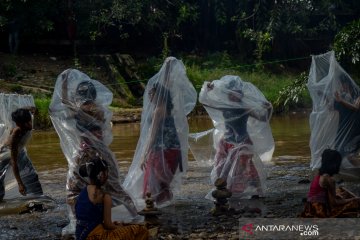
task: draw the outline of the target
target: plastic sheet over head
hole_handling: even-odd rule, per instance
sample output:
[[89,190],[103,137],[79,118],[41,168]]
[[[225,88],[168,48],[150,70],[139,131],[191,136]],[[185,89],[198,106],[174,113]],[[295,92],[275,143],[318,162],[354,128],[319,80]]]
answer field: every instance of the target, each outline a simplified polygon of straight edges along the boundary
[[[215,128],[214,131],[205,131],[201,133],[190,133],[191,142],[195,142],[194,146],[190,145],[191,149],[196,146],[196,142],[202,141],[200,139],[208,134],[213,134],[213,141],[209,147],[215,147],[218,143],[220,138],[227,134],[233,135],[233,140],[239,143],[246,134],[249,135],[254,147],[254,151],[258,153],[262,161],[266,162],[271,160],[274,149],[274,142],[269,122],[272,114],[272,107],[271,103],[267,101],[263,94],[252,83],[243,81],[239,76],[226,75],[219,80],[209,82],[205,81],[200,92],[199,100],[204,106],[206,110],[213,122]],[[232,122],[235,124],[242,124],[245,126],[242,130],[245,135],[235,129],[226,129],[225,120],[230,123],[230,128]]]
[[109,107],[112,101],[113,96],[109,89],[98,81],[75,69],[67,69],[58,76],[55,86],[54,91],[49,109],[50,116],[53,124],[60,139],[60,144],[63,152],[68,163],[69,169],[67,178],[67,203],[75,202],[80,190],[89,183],[88,179],[80,176],[79,171],[80,166],[94,158],[99,157],[106,161],[109,167],[109,176],[107,181],[105,187],[112,197],[114,207],[123,203],[134,217],[136,214],[136,209],[132,200],[128,193],[125,192],[121,186],[119,169],[118,164],[113,153],[109,148],[112,138],[111,123],[112,113]]
[[309,122],[310,120],[311,135],[310,139],[311,159],[310,168],[315,169],[321,167],[321,154],[327,148],[338,150],[341,154],[343,158],[341,172],[347,169],[360,168],[360,161],[358,153],[360,146],[360,113],[359,109],[360,103],[360,95],[359,88],[353,80],[340,65],[336,60],[334,51],[331,51],[324,54],[313,56],[307,86],[313,102],[313,107]]
[[[185,67],[181,61],[173,57],[168,57],[157,74],[152,77],[147,83],[143,98],[143,110],[141,118],[141,130],[132,164],[123,185],[128,190],[134,193],[138,202],[143,205],[146,192],[151,192],[152,196],[155,200],[157,206],[164,206],[170,203],[169,199],[179,191],[181,183],[181,176],[186,173],[187,166],[188,144],[188,125],[186,115],[190,113],[196,103],[197,96],[196,91],[187,77]],[[166,192],[162,191],[166,188]]]
[[[201,133],[190,134],[190,148],[196,160],[213,164],[213,169],[211,175],[211,181],[214,185],[215,180],[220,177],[227,180],[228,187],[235,195],[235,193],[241,198],[246,198],[252,195],[264,195],[264,187],[266,176],[264,169],[263,163],[271,160],[274,149],[274,143],[269,122],[272,114],[272,107],[271,103],[267,101],[263,94],[251,83],[243,81],[240,77],[228,75],[211,82],[204,82],[200,93],[199,100],[203,105],[212,120],[214,127],[213,131],[209,130]],[[215,149],[215,152],[204,151],[205,147],[198,146],[207,142],[208,144],[208,149]],[[252,186],[250,183],[250,177],[246,180],[248,174],[256,176],[252,178]],[[208,156],[201,156],[202,154],[199,149]],[[250,186],[255,187],[250,191]]]

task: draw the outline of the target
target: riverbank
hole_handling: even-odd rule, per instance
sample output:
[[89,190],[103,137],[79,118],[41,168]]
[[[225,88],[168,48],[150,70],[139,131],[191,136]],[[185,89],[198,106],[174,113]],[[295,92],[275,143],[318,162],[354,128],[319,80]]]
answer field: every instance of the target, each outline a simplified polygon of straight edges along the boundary
[[[213,188],[209,183],[210,166],[199,166],[195,161],[189,162],[189,168],[180,194],[176,196],[173,204],[161,210],[160,221],[161,225],[156,230],[154,239],[239,239],[239,221],[243,218],[287,218],[290,223],[292,218],[296,218],[303,208],[302,200],[306,195],[312,175],[308,165],[308,159],[292,156],[282,156],[274,159],[271,165],[267,166],[268,173],[267,184],[267,196],[261,199],[249,200],[239,203],[231,201],[232,206],[238,210],[232,214],[215,217],[209,213],[214,204],[203,197]],[[41,212],[36,212],[19,215],[11,215],[1,216],[0,225],[0,239],[4,240],[19,239],[25,240],[30,239],[61,239],[61,229],[68,223],[66,211],[65,196],[66,168],[39,172],[40,181],[42,182],[45,194],[53,198],[56,204],[54,208]],[[341,184],[359,195],[360,186],[358,182],[345,182]]]

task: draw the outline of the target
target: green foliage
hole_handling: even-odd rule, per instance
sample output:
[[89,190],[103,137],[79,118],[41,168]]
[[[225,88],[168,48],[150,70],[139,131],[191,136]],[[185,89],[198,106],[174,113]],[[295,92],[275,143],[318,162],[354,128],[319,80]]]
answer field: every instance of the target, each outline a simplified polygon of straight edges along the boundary
[[352,64],[357,64],[360,60],[360,19],[358,19],[350,23],[341,30],[335,37],[334,45],[334,49],[336,54],[339,59],[347,61],[351,61]]
[[[308,95],[306,91],[306,84],[308,80],[308,76],[307,73],[303,72],[293,82],[288,85],[284,87],[279,91],[278,96],[275,102],[274,103],[274,108],[278,110],[279,111],[283,111],[283,110],[287,111],[290,108],[294,107],[300,102],[304,103],[305,101],[304,99],[306,94]],[[308,99],[310,97],[308,96],[307,96]]]
[[242,33],[244,38],[254,42],[256,43],[256,48],[254,52],[256,59],[259,63],[262,61],[264,53],[269,52],[271,49],[271,42],[273,38],[269,32],[255,31],[251,29],[247,29]]
[[40,128],[50,128],[52,125],[49,115],[48,111],[51,100],[50,98],[35,98],[35,105],[37,110],[35,116],[35,125]]

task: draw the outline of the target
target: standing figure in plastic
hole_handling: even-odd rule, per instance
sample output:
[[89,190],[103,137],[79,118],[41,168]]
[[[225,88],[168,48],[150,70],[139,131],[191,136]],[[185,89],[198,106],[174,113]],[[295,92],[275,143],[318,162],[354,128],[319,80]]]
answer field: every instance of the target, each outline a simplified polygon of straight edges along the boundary
[[359,152],[360,148],[360,89],[355,82],[340,65],[336,60],[334,50],[324,54],[313,56],[307,86],[312,99],[313,107],[309,118],[311,133],[310,141],[311,157],[310,167],[313,169],[319,169],[321,165],[321,157],[324,150],[330,148],[339,151],[343,158],[341,163],[340,172],[353,176],[357,178],[357,174],[352,171],[360,166]]
[[18,189],[21,195],[42,195],[43,193],[41,185],[39,181],[38,176],[31,162],[26,153],[25,146],[28,140],[30,139],[32,130],[32,116],[30,110],[27,108],[19,108],[10,115],[17,126],[11,130],[10,135],[8,139],[1,148],[0,153],[1,153],[0,166],[0,201],[2,200],[5,194],[4,181],[9,166],[13,168],[13,173],[18,184]]
[[262,160],[266,161],[270,160],[274,149],[274,144],[269,123],[272,111],[272,107],[259,90],[250,83],[242,81],[238,76],[225,76],[219,80],[215,80],[211,82],[205,82],[201,90],[199,100],[204,106],[213,121],[215,128],[214,140],[216,148],[214,167],[211,173],[211,180],[214,185],[217,178],[223,178],[227,183],[227,187],[232,193],[234,197],[247,198],[264,195],[264,182],[266,178],[262,164]]
[[187,168],[188,140],[188,125],[186,115],[194,108],[196,101],[196,92],[187,77],[184,66],[182,62],[172,57],[168,57],[161,69],[154,77],[150,79],[145,90],[140,137],[132,164],[124,183],[125,188],[135,194],[136,199],[139,200],[139,204],[144,204],[147,193],[151,193],[152,198],[157,206],[164,206],[170,203],[173,198],[174,191],[178,191],[181,184],[181,177],[185,172]]
[[130,196],[125,192],[120,183],[120,175],[118,165],[114,155],[109,148],[112,139],[111,126],[111,122],[112,113],[108,107],[112,101],[112,93],[103,85],[99,82],[89,78],[86,74],[74,69],[68,69],[59,75],[56,84],[50,107],[50,115],[54,126],[60,138],[61,147],[68,162],[69,166],[67,181],[67,202],[69,207],[70,225],[68,230],[63,230],[64,234],[72,234],[75,228],[74,207],[78,196],[81,190],[88,183],[87,179],[82,178],[79,173],[79,166],[87,162],[94,157],[102,158],[109,165],[109,177],[104,187],[112,195],[114,207],[123,204],[128,209],[132,216],[136,216],[137,212],[134,204]]
[[94,158],[81,166],[79,172],[83,178],[89,178],[90,182],[87,186],[82,189],[75,206],[77,222],[76,227],[76,239],[79,240],[91,239],[104,240],[116,239],[137,240],[148,240],[148,231],[145,226],[136,224],[126,225],[120,222],[112,221],[112,216],[111,212],[112,204],[112,199],[111,195],[103,190],[102,186],[106,183],[109,173],[107,162],[99,158]]
[[341,88],[335,92],[335,96],[334,109],[339,112],[339,117],[338,128],[335,140],[335,149],[337,149],[343,157],[347,157],[352,163],[356,163],[355,156],[356,153],[360,147],[360,98],[359,93],[356,88],[352,85],[351,79],[346,76],[342,76],[340,80],[340,84]]

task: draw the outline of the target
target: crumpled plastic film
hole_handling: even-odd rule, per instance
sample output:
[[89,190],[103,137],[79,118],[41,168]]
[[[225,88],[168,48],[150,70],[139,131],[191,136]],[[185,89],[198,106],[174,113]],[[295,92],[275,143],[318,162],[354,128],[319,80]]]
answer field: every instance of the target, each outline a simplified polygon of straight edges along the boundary
[[52,122],[60,139],[60,144],[63,152],[68,163],[67,190],[67,201],[69,209],[70,226],[68,226],[68,232],[73,232],[75,228],[74,208],[77,197],[82,189],[88,184],[88,179],[81,177],[79,173],[79,167],[92,159],[96,156],[100,157],[108,163],[109,169],[109,174],[107,182],[104,187],[112,197],[114,207],[123,203],[134,218],[137,214],[137,211],[133,201],[128,193],[121,187],[119,168],[115,156],[109,148],[109,146],[112,141],[111,123],[112,113],[109,108],[112,101],[113,96],[109,89],[98,81],[93,79],[76,69],[67,69],[58,76],[55,86],[49,111]]
[[[213,135],[213,142],[207,147],[216,149],[213,159],[213,168],[211,174],[211,183],[214,184],[217,178],[223,178],[227,183],[227,187],[232,193],[234,197],[243,198],[249,198],[254,195],[265,196],[265,189],[266,173],[263,162],[267,162],[271,160],[274,149],[274,142],[269,122],[272,114],[272,105],[268,102],[264,96],[253,84],[244,81],[238,76],[227,75],[218,80],[210,82],[204,82],[200,93],[199,100],[203,105],[213,122],[215,130],[208,133]],[[196,159],[196,150],[193,146],[191,149]],[[212,199],[210,191],[206,198]]]
[[186,116],[190,113],[196,104],[197,94],[191,83],[187,77],[185,67],[181,61],[173,57],[168,57],[157,74],[152,77],[147,83],[143,99],[143,110],[141,118],[141,130],[134,157],[128,173],[123,184],[125,188],[133,193],[139,206],[144,206],[144,200],[146,193],[150,192],[155,202],[156,206],[161,207],[165,206],[171,203],[174,194],[179,192],[181,184],[181,177],[185,174],[187,169],[188,139],[189,128]]
[[341,170],[359,168],[360,164],[358,153],[360,146],[360,113],[359,109],[360,93],[359,88],[354,81],[336,60],[334,50],[324,54],[312,56],[312,59],[307,86],[313,102],[313,106],[309,121],[310,123],[311,135],[310,139],[311,159],[310,167],[315,170],[321,166],[321,154],[327,148],[335,149],[339,151],[343,158]]

